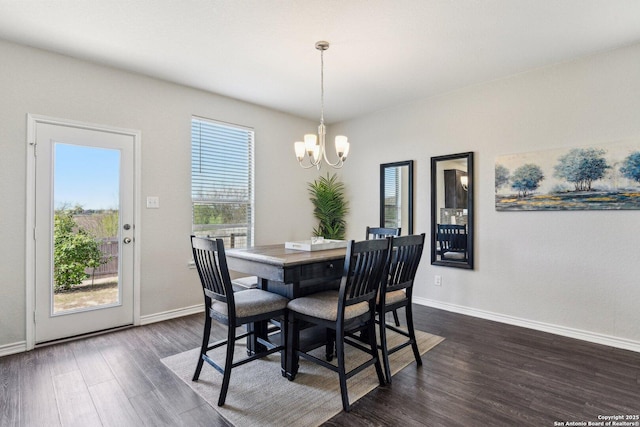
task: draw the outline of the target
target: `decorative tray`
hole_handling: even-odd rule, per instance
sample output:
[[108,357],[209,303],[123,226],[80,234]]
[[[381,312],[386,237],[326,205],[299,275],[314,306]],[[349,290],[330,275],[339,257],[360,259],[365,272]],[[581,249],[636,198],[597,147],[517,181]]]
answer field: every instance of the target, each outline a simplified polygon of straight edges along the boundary
[[288,242],[285,243],[285,249],[291,249],[305,251],[315,251],[333,249],[340,248],[344,248],[348,245],[346,240],[341,240],[323,239],[316,242],[311,240]]

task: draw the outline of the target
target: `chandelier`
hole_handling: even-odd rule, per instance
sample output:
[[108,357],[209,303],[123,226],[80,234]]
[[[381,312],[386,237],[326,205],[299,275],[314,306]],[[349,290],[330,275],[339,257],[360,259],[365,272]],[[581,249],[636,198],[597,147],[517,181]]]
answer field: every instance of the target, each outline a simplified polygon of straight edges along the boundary
[[[325,145],[326,128],[324,122],[324,67],[323,54],[329,47],[329,43],[325,41],[318,41],[314,46],[320,51],[321,61],[321,113],[320,124],[318,128],[318,134],[308,134],[304,135],[304,142],[300,141],[294,143],[295,154],[301,167],[306,169],[315,167],[320,170],[322,158],[330,166],[336,168],[342,168],[349,152],[349,144],[347,136],[339,135],[335,137],[335,148],[338,159],[335,163],[331,163],[327,157]],[[308,164],[304,163],[305,153],[308,158]]]

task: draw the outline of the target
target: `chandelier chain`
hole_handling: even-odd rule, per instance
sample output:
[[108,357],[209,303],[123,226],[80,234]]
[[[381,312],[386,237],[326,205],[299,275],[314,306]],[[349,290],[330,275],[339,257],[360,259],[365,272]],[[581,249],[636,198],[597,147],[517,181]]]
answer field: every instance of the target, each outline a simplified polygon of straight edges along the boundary
[[324,63],[323,59],[324,49],[320,49],[321,55],[321,124],[324,124]]

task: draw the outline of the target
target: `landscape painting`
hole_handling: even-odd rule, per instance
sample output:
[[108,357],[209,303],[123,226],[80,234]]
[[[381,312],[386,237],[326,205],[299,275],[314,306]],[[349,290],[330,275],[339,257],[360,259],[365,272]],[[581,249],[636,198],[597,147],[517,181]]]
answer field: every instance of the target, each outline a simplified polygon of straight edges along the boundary
[[593,146],[561,149],[499,156],[495,164],[495,206],[498,211],[567,210],[619,210],[640,209],[640,140]]

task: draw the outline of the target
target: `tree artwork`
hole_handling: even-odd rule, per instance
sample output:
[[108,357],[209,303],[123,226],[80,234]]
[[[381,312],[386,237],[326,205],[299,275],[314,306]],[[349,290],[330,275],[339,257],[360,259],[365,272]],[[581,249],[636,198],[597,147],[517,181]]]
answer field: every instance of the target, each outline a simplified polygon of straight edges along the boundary
[[540,167],[534,164],[526,164],[516,169],[512,178],[512,188],[518,192],[518,197],[525,197],[529,194],[537,189],[540,183],[544,179],[544,175]]
[[640,151],[635,151],[628,156],[624,161],[620,171],[624,177],[635,181],[640,183]]
[[526,211],[543,210],[547,211],[570,210],[640,210],[640,139],[618,141],[603,146],[599,145],[553,149],[497,156],[495,163],[495,206],[497,211]]
[[504,166],[500,164],[495,164],[495,193],[502,187],[508,183],[510,178],[510,171]]
[[592,148],[576,148],[571,150],[566,154],[558,158],[558,164],[554,167],[556,177],[564,179],[574,185],[576,191],[591,191],[593,181],[601,179],[605,176],[606,171],[610,168],[604,156],[606,152],[604,149]]

